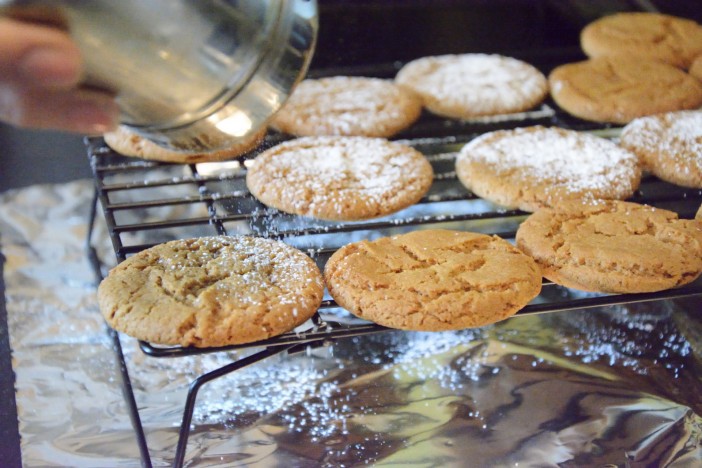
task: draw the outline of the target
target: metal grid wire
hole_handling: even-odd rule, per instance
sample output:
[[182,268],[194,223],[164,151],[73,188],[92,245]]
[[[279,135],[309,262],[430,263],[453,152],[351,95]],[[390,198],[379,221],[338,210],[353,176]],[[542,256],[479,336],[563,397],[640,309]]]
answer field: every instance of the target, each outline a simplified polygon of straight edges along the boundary
[[[250,195],[245,186],[246,161],[254,157],[260,149],[235,162],[188,165],[161,164],[122,157],[107,147],[101,138],[88,140],[88,148],[99,198],[118,261],[152,245],[179,237],[243,234],[282,239],[308,253],[321,268],[332,253],[347,242],[427,228],[448,228],[495,234],[512,241],[517,227],[528,214],[517,210],[506,210],[476,197],[459,183],[453,170],[456,153],[464,143],[478,135],[474,130],[480,123],[466,124],[470,132],[448,137],[420,137],[399,139],[425,153],[435,172],[435,180],[429,192],[417,205],[391,216],[364,222],[327,222],[289,215],[263,206]],[[337,307],[332,299],[327,298],[307,327],[256,343],[215,348],[164,347],[141,342],[141,348],[146,354],[156,357],[170,357],[262,346],[298,345],[384,331],[384,327],[357,319]],[[681,297],[702,294],[702,283],[698,281],[682,288],[653,293],[620,295],[584,294],[544,281],[542,294],[517,314],[542,313]],[[652,176],[646,176],[632,201],[674,210],[684,217],[692,217],[702,201],[702,190],[682,188],[661,181]],[[544,119],[555,120],[558,115],[548,105],[502,124],[502,128],[514,125],[545,124]],[[430,135],[432,126],[444,127],[443,121],[430,117],[421,123]],[[617,129],[587,130],[603,136],[616,136]],[[270,135],[262,149],[281,141],[282,135]],[[496,124],[490,121],[486,126],[492,127]]]

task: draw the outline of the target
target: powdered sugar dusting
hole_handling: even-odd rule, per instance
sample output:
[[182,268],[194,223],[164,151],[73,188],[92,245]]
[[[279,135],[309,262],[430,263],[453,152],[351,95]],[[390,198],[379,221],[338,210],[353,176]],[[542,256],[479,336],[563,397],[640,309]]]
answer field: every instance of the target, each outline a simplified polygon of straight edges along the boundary
[[611,141],[583,133],[555,128],[527,127],[508,131],[502,131],[485,134],[464,146],[457,159],[457,163],[468,161],[487,164],[499,172],[512,173],[517,172],[522,177],[562,187],[571,192],[577,192],[607,188],[632,179],[632,173],[636,173],[638,161],[635,155],[619,147]]
[[674,119],[666,135],[663,136],[664,141],[681,141],[695,154],[702,159],[702,111],[691,111],[679,114],[679,118]]
[[433,171],[423,155],[411,147],[381,139],[358,137],[308,137],[281,144],[257,158],[247,177],[247,183],[255,196],[267,204],[278,205],[283,201],[299,214],[316,215],[320,207],[332,205],[332,211],[342,214],[347,210],[353,210],[360,206],[363,212],[376,213],[393,208],[393,204],[400,203],[407,193],[416,193],[411,199],[418,199],[431,185]]
[[483,54],[464,54],[422,58],[409,63],[397,75],[396,81],[413,89],[422,95],[445,105],[449,102],[453,106],[466,108],[473,115],[485,115],[522,110],[541,100],[547,89],[546,80],[542,73],[532,66],[519,60],[504,56]]
[[697,159],[702,165],[702,111],[679,111],[663,114],[644,117],[636,119],[626,126],[622,132],[622,141],[628,146],[635,148],[657,148],[666,153],[683,157],[687,155]]
[[694,187],[702,187],[702,111],[679,111],[649,116],[635,119],[623,129],[621,137],[622,146],[634,152],[642,159],[642,163],[650,169],[659,177],[674,183]]
[[702,154],[702,111],[677,111],[657,115],[641,117],[634,120],[622,130],[622,139],[626,139],[628,144],[636,146],[655,146],[689,145],[693,151]]
[[141,251],[113,268],[98,288],[98,299],[103,316],[113,328],[133,337],[159,344],[205,347],[254,342],[289,331],[309,318],[320,306],[324,289],[321,273],[315,263],[302,252],[279,241],[250,236],[216,236],[173,240]]
[[389,80],[374,78],[337,76],[315,80],[309,79],[301,82],[284,107],[274,118],[272,125],[284,131],[299,135],[346,135],[389,136],[412,123],[418,117],[421,110],[421,104],[418,99]]
[[[162,255],[157,258],[157,265],[170,275],[184,276],[195,270],[206,272],[210,279],[205,285],[218,289],[221,294],[233,294],[254,305],[260,292],[274,287],[279,290],[279,303],[301,303],[305,307],[308,299],[304,293],[300,295],[300,287],[307,285],[314,276],[311,272],[313,266],[307,257],[301,252],[279,241],[249,236],[219,236],[175,241],[166,245],[172,247],[169,255]],[[193,300],[198,301],[200,297],[196,295]]]

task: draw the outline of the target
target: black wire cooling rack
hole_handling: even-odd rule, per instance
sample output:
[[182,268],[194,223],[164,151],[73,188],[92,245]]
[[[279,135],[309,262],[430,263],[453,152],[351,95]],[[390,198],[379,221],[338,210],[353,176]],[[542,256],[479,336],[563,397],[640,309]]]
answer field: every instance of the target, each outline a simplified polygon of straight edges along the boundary
[[[173,239],[198,236],[247,234],[281,239],[309,254],[321,268],[335,250],[348,242],[428,228],[458,229],[493,234],[513,241],[517,226],[528,214],[517,210],[507,210],[476,197],[457,182],[454,170],[455,154],[464,143],[487,131],[533,125],[554,126],[593,133],[608,138],[616,138],[620,129],[578,120],[563,113],[549,100],[539,108],[522,114],[467,122],[441,119],[426,114],[411,128],[394,138],[418,149],[430,160],[435,173],[435,180],[428,194],[416,205],[391,216],[366,222],[326,222],[289,215],[265,207],[250,195],[245,186],[246,163],[263,150],[289,137],[271,132],[260,147],[236,161],[185,165],[152,162],[121,156],[106,146],[102,138],[85,139],[95,183],[95,202],[92,210],[90,235],[100,207],[117,261],[153,245]],[[215,348],[189,348],[138,343],[144,353],[155,358],[169,358],[255,347],[257,352],[193,380],[187,397],[173,466],[182,466],[198,390],[209,381],[279,353],[292,353],[353,336],[385,332],[387,328],[352,317],[327,297],[312,320],[294,331],[266,340],[248,344]],[[655,293],[620,295],[584,294],[544,281],[541,294],[517,315],[563,311],[702,295],[702,280],[683,287]],[[652,176],[645,176],[640,188],[630,200],[676,211],[682,218],[692,218],[702,202],[702,190],[683,188],[666,183]],[[117,333],[110,330],[123,378],[123,387],[145,466],[151,466],[147,444]],[[394,64],[369,70],[328,70],[326,74],[392,76],[400,65]],[[102,279],[107,265],[114,263],[100,258],[89,236],[88,249],[98,280]]]

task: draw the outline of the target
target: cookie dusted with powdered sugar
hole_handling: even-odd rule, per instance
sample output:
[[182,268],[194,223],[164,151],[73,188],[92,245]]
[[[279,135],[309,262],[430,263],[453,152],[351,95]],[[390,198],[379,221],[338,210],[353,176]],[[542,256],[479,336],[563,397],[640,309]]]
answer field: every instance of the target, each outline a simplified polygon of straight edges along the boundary
[[279,241],[246,236],[236,237],[222,236],[170,241],[137,253],[114,267],[98,287],[98,299],[101,312],[110,326],[133,337],[157,344],[208,347],[254,342],[275,336],[291,330],[311,317],[320,305],[324,290],[322,275],[314,262],[305,254]]
[[422,153],[408,146],[378,138],[354,137],[303,137],[280,144],[260,154],[247,171],[246,182],[251,194],[264,204],[285,212],[329,220],[363,220],[387,215],[416,203],[429,189],[433,181],[433,169]]
[[658,13],[644,12],[623,12],[606,16],[590,23],[581,31],[580,40],[583,51],[590,57],[596,57],[620,55],[664,62],[687,70],[695,57],[702,54],[702,25],[692,20]]
[[644,205],[619,201],[603,201],[588,205],[571,202],[561,204],[558,208],[538,210],[521,224],[516,235],[517,246],[536,260],[546,278],[564,286],[585,291],[612,293],[639,293],[659,291],[687,284],[695,280],[702,271],[702,225],[696,221],[679,219],[676,213]]
[[236,158],[256,148],[266,135],[267,129],[263,128],[251,137],[247,137],[225,149],[208,152],[182,152],[167,149],[135,133],[124,126],[119,126],[116,130],[103,134],[105,142],[111,149],[124,156],[164,162],[185,164],[222,161]]
[[520,112],[531,109],[542,102],[548,93],[548,85],[545,76],[537,69],[528,63],[509,57],[485,54],[462,54],[425,57],[407,63],[398,73],[395,79],[397,83],[412,90],[422,97],[424,107],[434,114],[451,118],[468,119],[477,117]]
[[634,120],[623,129],[620,138],[620,145],[638,155],[644,167],[659,178],[678,185],[695,188],[702,188],[702,111],[680,111],[639,118]]
[[509,130],[502,130],[484,134],[465,145],[456,158],[456,173],[463,185],[480,197],[501,205],[526,211],[534,211],[540,207],[555,206],[565,200],[626,199],[639,187],[641,172],[636,155],[621,148],[611,141],[588,134],[565,129],[534,126]]
[[326,78],[304,80],[299,84],[283,107],[272,119],[271,126],[279,131],[298,136],[349,136],[390,137],[408,127],[418,119],[422,110],[422,103],[418,96],[388,80],[375,78],[338,76]]
[[606,56],[558,66],[548,75],[551,95],[556,103],[569,114],[589,121],[625,124],[638,117],[672,111],[694,109],[702,106],[702,83],[682,70],[665,63],[642,59],[631,56]]
[[325,266],[324,275],[329,292],[339,305],[355,315],[388,327],[408,330],[431,331],[452,330],[484,326],[510,317],[530,302],[541,290],[542,276],[535,262],[508,242],[496,236],[447,230],[422,230],[406,234],[346,245],[333,254]]

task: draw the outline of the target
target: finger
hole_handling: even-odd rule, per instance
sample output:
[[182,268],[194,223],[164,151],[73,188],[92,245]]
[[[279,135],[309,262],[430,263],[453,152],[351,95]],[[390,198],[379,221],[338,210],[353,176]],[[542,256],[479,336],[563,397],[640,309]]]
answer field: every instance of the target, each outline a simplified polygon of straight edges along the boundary
[[82,61],[79,49],[66,32],[53,27],[23,22],[7,18],[0,17],[0,81],[20,83],[24,86],[28,86],[61,89],[67,89],[75,86],[80,82],[82,73]]
[[83,89],[78,89],[67,91],[12,89],[0,89],[0,119],[15,126],[58,130],[84,134],[101,134],[117,127],[119,111],[114,99],[111,95],[98,91]]

